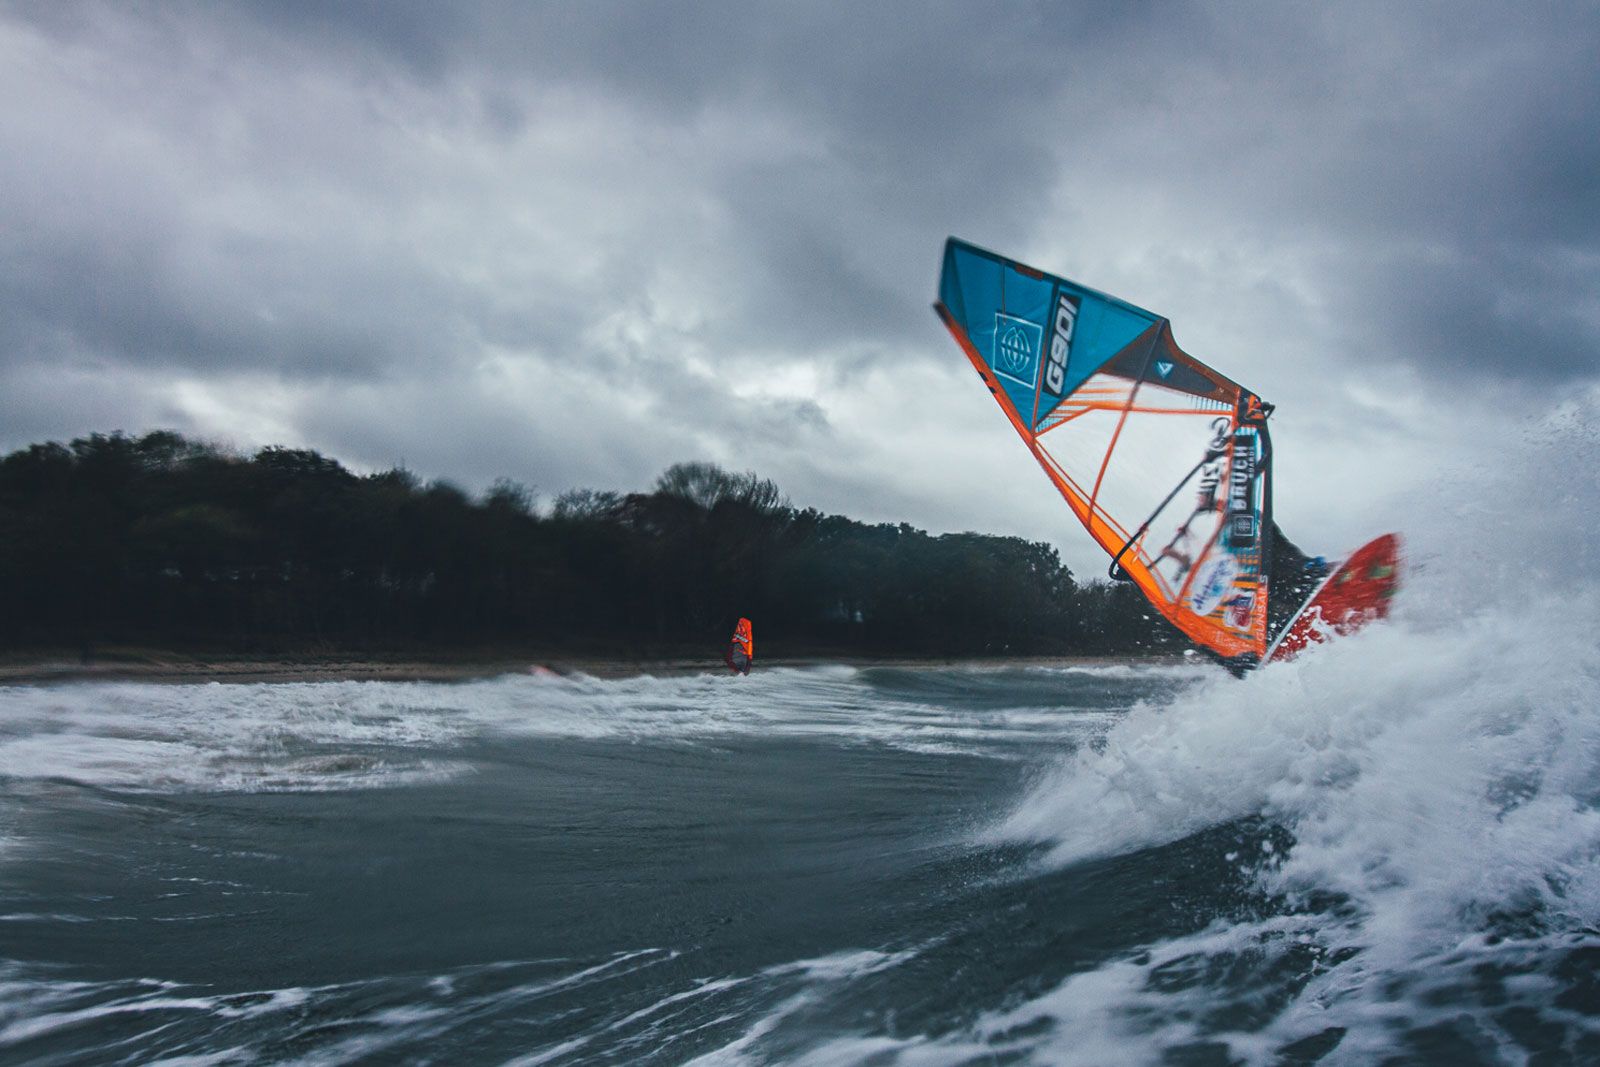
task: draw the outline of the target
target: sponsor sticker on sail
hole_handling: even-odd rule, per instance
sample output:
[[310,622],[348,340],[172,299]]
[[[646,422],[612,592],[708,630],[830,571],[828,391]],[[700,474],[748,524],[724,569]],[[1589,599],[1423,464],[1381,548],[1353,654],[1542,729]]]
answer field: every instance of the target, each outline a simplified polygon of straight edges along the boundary
[[1040,326],[1025,319],[997,312],[995,318],[993,367],[997,373],[1031,390],[1036,387],[1038,371],[1038,359],[1042,330]]
[[1219,553],[1204,564],[1194,581],[1190,593],[1190,607],[1198,615],[1205,616],[1211,614],[1231,591],[1239,570],[1238,563],[1231,554]]

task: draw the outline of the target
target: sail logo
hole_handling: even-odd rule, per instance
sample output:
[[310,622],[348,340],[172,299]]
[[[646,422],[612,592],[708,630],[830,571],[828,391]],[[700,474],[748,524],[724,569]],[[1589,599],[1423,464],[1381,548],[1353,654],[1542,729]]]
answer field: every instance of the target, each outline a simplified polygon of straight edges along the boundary
[[1231,430],[1231,421],[1225,417],[1217,417],[1211,424],[1212,434],[1200,472],[1196,514],[1213,511],[1217,506],[1217,491],[1220,486],[1225,456]]
[[1066,370],[1078,312],[1078,301],[1063,291],[1058,297],[1053,323],[1053,333],[1045,373],[1044,387],[1053,395],[1059,397],[1064,391]]
[[1232,516],[1229,532],[1229,545],[1239,547],[1248,547],[1254,545],[1258,528],[1256,518],[1253,513],[1241,513]]
[[1036,384],[1038,372],[1038,358],[1043,332],[1039,324],[998,312],[996,316],[992,362],[995,372],[1031,390]]
[[1215,610],[1232,588],[1239,571],[1237,562],[1232,555],[1224,553],[1214,557],[1205,564],[1195,579],[1190,593],[1190,607],[1197,614],[1205,617]]
[[1225,619],[1228,625],[1237,630],[1248,631],[1255,606],[1255,591],[1247,590],[1237,595],[1226,603]]
[[1155,367],[1160,377],[1164,379],[1168,377],[1174,368],[1175,364],[1169,361],[1156,361]]
[[1254,435],[1242,431],[1235,437],[1227,500],[1227,508],[1230,518],[1229,544],[1242,547],[1255,544],[1257,526],[1254,505],[1254,487],[1256,479],[1256,460]]

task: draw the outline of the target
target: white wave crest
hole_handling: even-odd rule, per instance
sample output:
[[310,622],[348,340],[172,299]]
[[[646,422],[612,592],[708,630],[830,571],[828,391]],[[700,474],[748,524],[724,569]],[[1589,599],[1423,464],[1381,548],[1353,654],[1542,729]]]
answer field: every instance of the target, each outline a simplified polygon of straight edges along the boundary
[[[1267,1063],[1280,1045],[1335,1027],[1345,1031],[1331,1062],[1364,1062],[1394,1048],[1396,1029],[1466,1016],[1489,1043],[1509,1042],[1498,1012],[1469,992],[1434,1006],[1440,986],[1471,990],[1477,969],[1514,965],[1527,969],[1503,996],[1505,1003],[1538,1003],[1547,968],[1600,924],[1600,595],[1589,528],[1600,514],[1594,482],[1553,494],[1548,464],[1573,465],[1600,458],[1589,424],[1559,423],[1512,451],[1501,474],[1472,473],[1470,499],[1485,505],[1441,511],[1465,492],[1461,483],[1443,485],[1412,540],[1413,564],[1394,619],[1238,682],[1215,676],[1165,702],[1140,704],[1097,744],[1062,761],[987,835],[990,840],[1039,842],[1052,866],[1169,843],[1231,820],[1259,816],[1289,832],[1288,851],[1239,861],[1258,889],[1284,904],[1286,922],[1330,960],[1267,1029],[1221,1035],[1236,1056]],[[1199,1009],[1151,987],[1163,959],[1263,949],[1271,932],[1245,922],[1169,943],[1076,977],[1028,1008],[1062,1032],[1096,1029],[1138,1048],[1137,1033],[1154,1034],[1161,1049],[1181,1043]],[[1051,1039],[1049,1062],[1091,1062]]]

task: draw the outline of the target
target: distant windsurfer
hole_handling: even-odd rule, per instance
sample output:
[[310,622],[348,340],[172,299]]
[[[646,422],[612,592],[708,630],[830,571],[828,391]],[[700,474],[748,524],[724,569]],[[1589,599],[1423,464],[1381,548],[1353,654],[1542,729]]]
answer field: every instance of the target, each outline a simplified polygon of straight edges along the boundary
[[725,662],[731,671],[748,676],[753,658],[753,636],[752,625],[749,619],[741,617],[738,621],[725,652]]

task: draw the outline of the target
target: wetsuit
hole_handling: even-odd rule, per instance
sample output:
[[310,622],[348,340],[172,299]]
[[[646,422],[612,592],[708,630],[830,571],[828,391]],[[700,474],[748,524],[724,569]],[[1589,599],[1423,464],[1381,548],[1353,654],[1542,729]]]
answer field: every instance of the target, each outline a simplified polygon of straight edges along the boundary
[[1270,597],[1268,613],[1268,641],[1270,645],[1299,612],[1328,572],[1328,564],[1320,557],[1309,557],[1288,539],[1274,521],[1272,525],[1272,543],[1270,563]]

